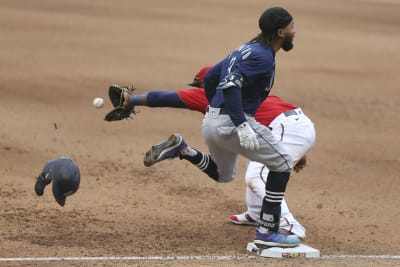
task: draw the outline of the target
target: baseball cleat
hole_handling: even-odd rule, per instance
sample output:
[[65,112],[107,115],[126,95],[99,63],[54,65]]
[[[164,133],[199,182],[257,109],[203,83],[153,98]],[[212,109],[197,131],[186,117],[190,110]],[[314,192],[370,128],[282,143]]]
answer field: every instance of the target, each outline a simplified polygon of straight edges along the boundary
[[253,219],[252,219],[250,215],[246,213],[242,213],[242,214],[235,215],[231,215],[229,219],[231,223],[239,225],[241,225],[255,226],[259,223]]
[[182,136],[178,134],[172,135],[166,140],[158,144],[153,146],[145,155],[144,160],[144,165],[148,167],[156,163],[166,159],[170,159],[174,158],[178,156],[181,150],[187,146]]
[[294,235],[286,235],[280,232],[273,232],[261,233],[257,228],[254,242],[257,246],[266,247],[295,247],[299,245],[300,243],[300,238]]

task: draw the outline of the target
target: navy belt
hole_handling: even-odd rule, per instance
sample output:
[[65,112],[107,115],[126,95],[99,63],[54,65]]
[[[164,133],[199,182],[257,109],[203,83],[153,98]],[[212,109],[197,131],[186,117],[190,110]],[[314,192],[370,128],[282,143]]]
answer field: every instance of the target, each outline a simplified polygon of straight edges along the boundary
[[302,113],[299,111],[293,110],[289,110],[285,112],[284,111],[284,115],[287,117],[294,115],[299,115]]

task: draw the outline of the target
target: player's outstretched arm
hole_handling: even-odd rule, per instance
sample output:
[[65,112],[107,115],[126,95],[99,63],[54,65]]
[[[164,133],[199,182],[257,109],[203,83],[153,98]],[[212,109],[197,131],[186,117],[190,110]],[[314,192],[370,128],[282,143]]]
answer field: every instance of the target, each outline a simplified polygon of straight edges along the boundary
[[185,104],[180,98],[177,92],[163,91],[149,91],[142,94],[136,95],[126,95],[124,105],[133,107],[136,106],[161,107],[180,108],[188,108]]

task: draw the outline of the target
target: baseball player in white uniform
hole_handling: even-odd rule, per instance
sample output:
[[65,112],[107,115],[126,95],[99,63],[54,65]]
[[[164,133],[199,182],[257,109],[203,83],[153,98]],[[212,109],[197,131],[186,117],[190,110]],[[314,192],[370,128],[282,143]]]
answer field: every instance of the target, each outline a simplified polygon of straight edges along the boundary
[[[284,110],[268,124],[276,138],[278,139],[296,164],[294,169],[297,173],[305,166],[307,159],[306,155],[315,144],[316,136],[314,124],[303,112],[300,108],[293,106],[293,109],[287,110],[291,104],[275,98],[275,96],[271,96],[266,100],[270,103],[265,103],[265,109],[261,108],[255,117],[260,117],[262,121],[266,122],[270,119],[262,114],[272,116],[280,110]],[[246,195],[247,211],[241,214],[229,216],[232,223],[243,225],[257,225],[263,199],[265,195],[265,184],[269,171],[265,165],[254,161],[249,161],[246,173]],[[306,234],[305,228],[298,222],[289,210],[285,200],[283,200],[281,206],[281,218],[280,227],[296,235],[301,238],[305,238]]]

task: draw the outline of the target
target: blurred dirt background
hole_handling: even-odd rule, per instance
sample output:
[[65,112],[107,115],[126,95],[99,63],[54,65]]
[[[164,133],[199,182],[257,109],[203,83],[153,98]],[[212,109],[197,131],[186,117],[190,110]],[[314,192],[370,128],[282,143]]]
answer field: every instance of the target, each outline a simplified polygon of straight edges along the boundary
[[[219,0],[185,1],[179,0],[117,1],[61,0],[1,0],[0,9],[0,257],[137,256],[214,255],[246,255],[245,246],[253,240],[254,228],[228,224],[228,216],[245,210],[244,158],[240,158],[240,173],[231,184],[216,184],[188,163],[179,160],[162,162],[148,169],[143,164],[144,151],[175,132],[182,134],[190,145],[201,150],[206,149],[201,136],[201,114],[183,110],[139,108],[140,113],[131,120],[107,124],[102,118],[111,108],[107,94],[109,84],[133,85],[139,94],[148,90],[175,90],[184,88],[202,66],[216,63],[234,48],[258,33],[257,18],[266,8],[279,5],[288,9],[294,16],[297,33],[294,50],[288,53],[281,51],[277,54],[277,79],[272,93],[300,106],[314,122],[317,130],[317,143],[309,155],[309,166],[300,173],[292,175],[286,195],[289,207],[298,219],[307,229],[307,237],[304,243],[319,249],[322,255],[398,255],[400,250],[400,236],[396,234],[400,217],[399,208],[400,144],[399,140],[400,116],[399,70],[400,66],[400,2],[393,0],[345,0],[257,1]],[[292,260],[248,259],[229,261],[60,262],[0,262],[1,266],[189,266],[302,266],[399,266],[399,260],[360,259],[340,260]],[[33,185],[46,161],[59,156],[69,156],[77,162],[81,171],[81,185],[79,191],[68,199],[64,209],[55,203],[49,187],[41,199],[34,194]],[[104,109],[96,109],[90,105],[95,96],[106,98]]]

